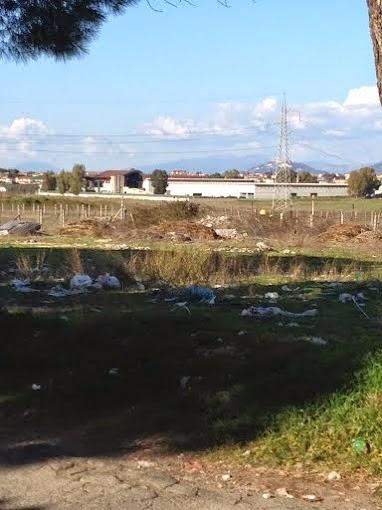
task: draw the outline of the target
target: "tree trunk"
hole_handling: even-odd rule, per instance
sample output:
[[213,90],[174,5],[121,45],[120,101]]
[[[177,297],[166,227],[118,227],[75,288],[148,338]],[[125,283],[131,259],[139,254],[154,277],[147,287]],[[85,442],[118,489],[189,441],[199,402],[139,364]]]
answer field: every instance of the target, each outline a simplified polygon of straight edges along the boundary
[[382,104],[382,0],[367,0],[369,11],[370,25],[371,35],[373,43],[377,76],[378,80],[378,87],[380,99]]

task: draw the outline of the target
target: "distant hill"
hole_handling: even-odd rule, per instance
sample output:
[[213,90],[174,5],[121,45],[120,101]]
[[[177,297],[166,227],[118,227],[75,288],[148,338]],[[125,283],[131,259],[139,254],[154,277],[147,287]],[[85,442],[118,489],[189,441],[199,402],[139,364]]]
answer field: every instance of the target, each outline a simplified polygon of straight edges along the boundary
[[[257,172],[264,173],[269,172],[274,173],[277,168],[277,164],[275,160],[273,160],[253,167],[248,170],[252,172]],[[296,171],[305,171],[309,172],[313,174],[321,172],[307,164],[300,162],[292,162],[293,169]]]
[[269,156],[262,154],[254,154],[252,155],[227,155],[209,156],[172,161],[150,165],[142,165],[138,167],[146,171],[151,171],[158,168],[168,171],[176,169],[181,169],[189,171],[202,171],[210,173],[215,172],[221,172],[228,169],[246,170],[250,167],[256,165],[269,158]]
[[13,167],[23,171],[43,171],[41,172],[50,171],[55,171],[59,169],[53,164],[45,161],[25,161],[11,166],[13,166]]
[[372,168],[373,168],[378,172],[382,172],[382,161],[376,163],[370,166],[372,166]]

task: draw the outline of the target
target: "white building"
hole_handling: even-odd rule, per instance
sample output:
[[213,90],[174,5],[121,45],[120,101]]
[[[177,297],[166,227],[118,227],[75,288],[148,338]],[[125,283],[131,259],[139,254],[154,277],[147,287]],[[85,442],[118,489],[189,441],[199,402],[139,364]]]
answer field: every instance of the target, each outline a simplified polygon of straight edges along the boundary
[[[274,188],[274,183],[260,183],[253,179],[225,179],[203,178],[169,178],[167,192],[168,195],[183,197],[223,197],[246,198],[262,200],[268,200],[273,198]],[[348,196],[348,184],[319,183],[292,183],[287,185],[290,189],[291,197],[331,197]],[[153,192],[150,178],[146,178],[143,182],[143,188],[148,194]]]
[[117,171],[110,170],[94,175],[88,175],[85,177],[87,182],[87,190],[102,193],[122,194],[141,193],[145,193],[142,188],[143,178],[143,174],[141,171],[134,169],[123,171],[115,170]]

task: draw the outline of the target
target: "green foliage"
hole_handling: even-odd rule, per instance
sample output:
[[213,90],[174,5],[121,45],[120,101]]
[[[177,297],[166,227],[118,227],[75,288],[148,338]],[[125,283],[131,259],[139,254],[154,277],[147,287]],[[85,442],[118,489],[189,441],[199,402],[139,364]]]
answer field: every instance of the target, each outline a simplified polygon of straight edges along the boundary
[[0,56],[17,60],[24,60],[33,59],[43,55],[52,56],[56,58],[66,58],[75,56],[85,52],[89,43],[98,32],[108,15],[121,13],[125,7],[136,4],[138,0],[94,0],[90,1],[78,0],[57,1],[39,0],[13,0],[5,2],[0,2]]
[[318,181],[317,177],[311,174],[310,172],[306,171],[300,171],[297,175],[297,182],[304,183],[317,183]]
[[368,197],[372,196],[376,189],[378,189],[380,185],[380,182],[376,175],[375,169],[368,167],[364,167],[356,171],[351,172],[348,181],[348,191],[350,195],[357,197]]
[[56,190],[57,184],[57,178],[55,173],[53,172],[45,172],[43,176],[42,191],[52,191]]
[[71,183],[71,175],[70,173],[63,170],[58,174],[57,179],[57,188],[59,192],[59,193],[63,194],[69,191]]
[[212,178],[223,178],[223,175],[221,174],[222,173],[216,172],[211,174],[207,177]]
[[223,175],[225,179],[236,179],[240,178],[240,172],[236,169],[229,169],[224,172]]
[[154,191],[154,194],[165,194],[167,188],[168,182],[168,176],[166,171],[157,169],[151,174],[151,179]]
[[70,183],[70,191],[74,194],[78,195],[82,190],[82,188],[84,184],[84,178],[86,173],[86,169],[84,165],[82,164],[76,164],[73,166],[72,173]]

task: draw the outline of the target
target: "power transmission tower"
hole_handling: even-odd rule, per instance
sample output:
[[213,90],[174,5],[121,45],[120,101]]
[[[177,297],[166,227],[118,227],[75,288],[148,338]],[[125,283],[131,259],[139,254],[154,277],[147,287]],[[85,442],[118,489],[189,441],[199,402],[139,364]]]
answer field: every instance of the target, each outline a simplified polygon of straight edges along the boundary
[[272,210],[283,212],[291,205],[291,186],[293,171],[293,166],[289,156],[289,137],[288,114],[287,104],[285,94],[284,96],[281,110],[280,131],[280,136],[278,154],[276,161],[275,181],[274,182],[273,197]]

